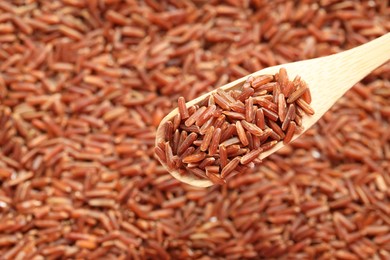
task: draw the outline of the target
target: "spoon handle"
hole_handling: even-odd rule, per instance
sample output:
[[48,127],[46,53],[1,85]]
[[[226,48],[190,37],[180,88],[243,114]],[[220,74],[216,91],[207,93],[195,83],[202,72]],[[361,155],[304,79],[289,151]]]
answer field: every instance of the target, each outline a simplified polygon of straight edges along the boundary
[[319,118],[331,108],[336,101],[358,82],[374,70],[390,59],[390,32],[380,37],[365,44],[343,52],[329,56],[320,58],[292,63],[285,65],[288,71],[292,76],[299,75],[307,82],[311,89],[313,101],[312,108],[316,111],[314,116],[306,119],[304,123],[307,128],[314,124]]
[[343,59],[343,68],[339,68],[345,75],[343,81],[345,81],[343,85],[347,88],[345,91],[347,91],[348,87],[355,84],[361,80],[371,72],[383,64],[390,59],[390,32],[380,37],[365,44],[352,49],[333,56],[333,59]]

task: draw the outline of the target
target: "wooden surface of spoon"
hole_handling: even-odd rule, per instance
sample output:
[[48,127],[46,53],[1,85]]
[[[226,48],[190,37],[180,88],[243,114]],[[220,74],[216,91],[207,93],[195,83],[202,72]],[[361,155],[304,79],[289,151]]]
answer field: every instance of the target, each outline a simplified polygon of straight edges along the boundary
[[[276,74],[282,66],[287,70],[289,78],[292,79],[298,74],[309,86],[312,98],[311,106],[316,113],[312,116],[307,116],[303,117],[302,125],[305,131],[318,121],[333,105],[347,91],[371,72],[386,62],[390,59],[390,32],[380,37],[365,44],[340,53],[324,57],[285,64],[266,68],[227,84],[220,88],[226,91],[241,87],[242,85],[249,76],[258,76],[268,74]],[[173,177],[185,183],[200,187],[207,187],[214,184],[208,180],[199,179],[191,174],[180,174],[176,171],[169,170],[165,163],[161,161],[162,165],[170,172]],[[156,146],[164,137],[164,129],[163,125],[170,120],[178,113],[177,107],[167,115],[161,122],[157,130],[156,141]],[[196,105],[216,91],[214,90],[186,103],[187,107]],[[283,142],[279,142],[275,147],[265,152],[261,153],[260,158],[262,159],[277,151],[284,146]],[[294,135],[293,141],[301,135]]]

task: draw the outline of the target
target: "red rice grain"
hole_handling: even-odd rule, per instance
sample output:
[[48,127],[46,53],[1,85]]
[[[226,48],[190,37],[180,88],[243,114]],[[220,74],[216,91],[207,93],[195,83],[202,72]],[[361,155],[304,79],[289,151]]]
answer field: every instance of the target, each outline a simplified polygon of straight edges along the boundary
[[208,129],[207,130],[203,140],[202,141],[200,148],[201,151],[205,151],[207,150],[214,135],[214,127],[212,126]]
[[211,156],[213,156],[217,151],[218,146],[220,142],[221,133],[221,129],[219,128],[218,128],[214,131],[212,139],[209,146],[208,154]]
[[283,140],[284,143],[287,144],[290,142],[295,132],[296,126],[295,122],[291,121],[290,120],[289,126],[288,126],[285,138]]
[[186,119],[190,116],[189,115],[187,108],[185,104],[185,100],[184,97],[180,97],[178,100],[178,104],[179,112],[181,115],[182,119]]
[[236,157],[228,163],[222,170],[221,175],[222,178],[224,178],[237,167],[240,161],[240,157]]

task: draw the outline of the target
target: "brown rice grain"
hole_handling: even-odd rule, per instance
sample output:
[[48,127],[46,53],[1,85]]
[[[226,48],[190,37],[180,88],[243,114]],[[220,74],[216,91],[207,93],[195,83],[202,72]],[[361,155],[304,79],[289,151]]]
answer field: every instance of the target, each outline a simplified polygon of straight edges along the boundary
[[221,173],[221,177],[224,178],[229,175],[229,173],[233,171],[238,165],[240,161],[240,157],[236,157],[228,163],[222,170]]
[[257,150],[253,150],[245,155],[240,159],[240,163],[245,165],[246,164],[250,163],[251,162],[257,158],[260,154],[262,151],[262,149],[255,149]]
[[200,115],[196,121],[196,125],[198,126],[202,126],[206,121],[212,117],[213,113],[216,109],[216,106],[214,105],[210,105],[212,106],[207,107],[207,109]]
[[302,109],[305,113],[309,115],[313,115],[314,114],[314,110],[310,107],[310,105],[305,102],[302,98],[299,98],[296,102],[299,107],[302,108]]
[[261,86],[263,86],[270,82],[274,79],[274,76],[272,75],[262,75],[256,78],[251,82],[251,86],[255,89],[256,89]]
[[247,131],[256,136],[261,136],[263,133],[263,131],[258,127],[254,124],[250,123],[246,122],[248,121],[242,120],[241,123],[242,127],[246,129]]
[[187,109],[186,104],[184,97],[179,97],[178,102],[179,113],[182,115],[182,119],[187,119],[189,117],[189,113]]
[[295,122],[291,121],[290,120],[289,126],[288,126],[286,134],[283,140],[283,143],[286,144],[290,143],[290,142],[292,139],[295,132],[296,125]]
[[265,108],[262,108],[262,110],[264,114],[264,116],[273,121],[277,121],[279,117],[278,114],[272,111]]
[[209,146],[209,155],[212,156],[215,154],[216,154],[219,144],[221,135],[221,130],[222,129],[218,128],[214,131],[212,139]]
[[307,88],[308,87],[304,84],[302,85],[301,83],[301,86],[290,95],[289,96],[287,100],[287,103],[291,103],[297,100],[306,92]]
[[206,133],[202,141],[200,148],[201,151],[206,151],[208,149],[212,139],[214,135],[214,128],[212,125],[206,132]]
[[185,163],[194,163],[202,161],[206,156],[206,154],[202,152],[203,153],[200,153],[189,155],[185,157],[184,157],[182,161]]
[[206,109],[206,107],[202,106],[204,107],[202,107],[197,110],[184,122],[185,126],[189,127],[193,125],[196,121],[197,120],[198,120],[201,115]]
[[253,101],[251,97],[250,97],[246,100],[245,101],[245,120],[248,122],[252,122],[253,120]]
[[247,138],[243,127],[242,126],[240,121],[237,121],[235,125],[236,125],[236,129],[237,131],[238,137],[240,141],[243,146],[247,146],[249,143],[248,139]]
[[192,133],[187,136],[179,147],[178,150],[178,154],[181,154],[190,147],[193,142],[197,139],[198,135],[196,133]]

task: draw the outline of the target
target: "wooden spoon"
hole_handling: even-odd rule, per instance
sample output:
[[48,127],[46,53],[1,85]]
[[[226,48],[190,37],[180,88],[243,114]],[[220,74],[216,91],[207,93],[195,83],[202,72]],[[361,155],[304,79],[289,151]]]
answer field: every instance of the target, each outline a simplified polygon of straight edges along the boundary
[[[310,89],[312,100],[311,106],[316,113],[312,116],[304,116],[302,123],[305,131],[318,121],[333,105],[337,100],[358,82],[374,70],[390,59],[390,32],[380,37],[363,45],[354,48],[340,53],[324,57],[296,62],[269,67],[256,72],[220,87],[222,89],[226,91],[240,87],[249,76],[258,76],[268,74],[276,74],[281,67],[286,68],[289,78],[292,79],[298,74],[307,83]],[[200,179],[190,173],[183,175],[173,170],[169,170],[165,162],[160,161],[165,168],[169,171],[171,175],[182,182],[200,187],[207,187],[213,185],[212,181]],[[167,115],[161,122],[157,130],[156,141],[156,145],[162,140],[164,140],[164,123],[172,119],[178,112],[178,107]],[[284,145],[281,140],[276,146],[265,152],[261,153],[260,158],[262,159],[281,149]],[[214,90],[186,103],[187,108],[191,106],[199,103],[216,90]],[[294,140],[300,136],[296,134],[292,140]]]

